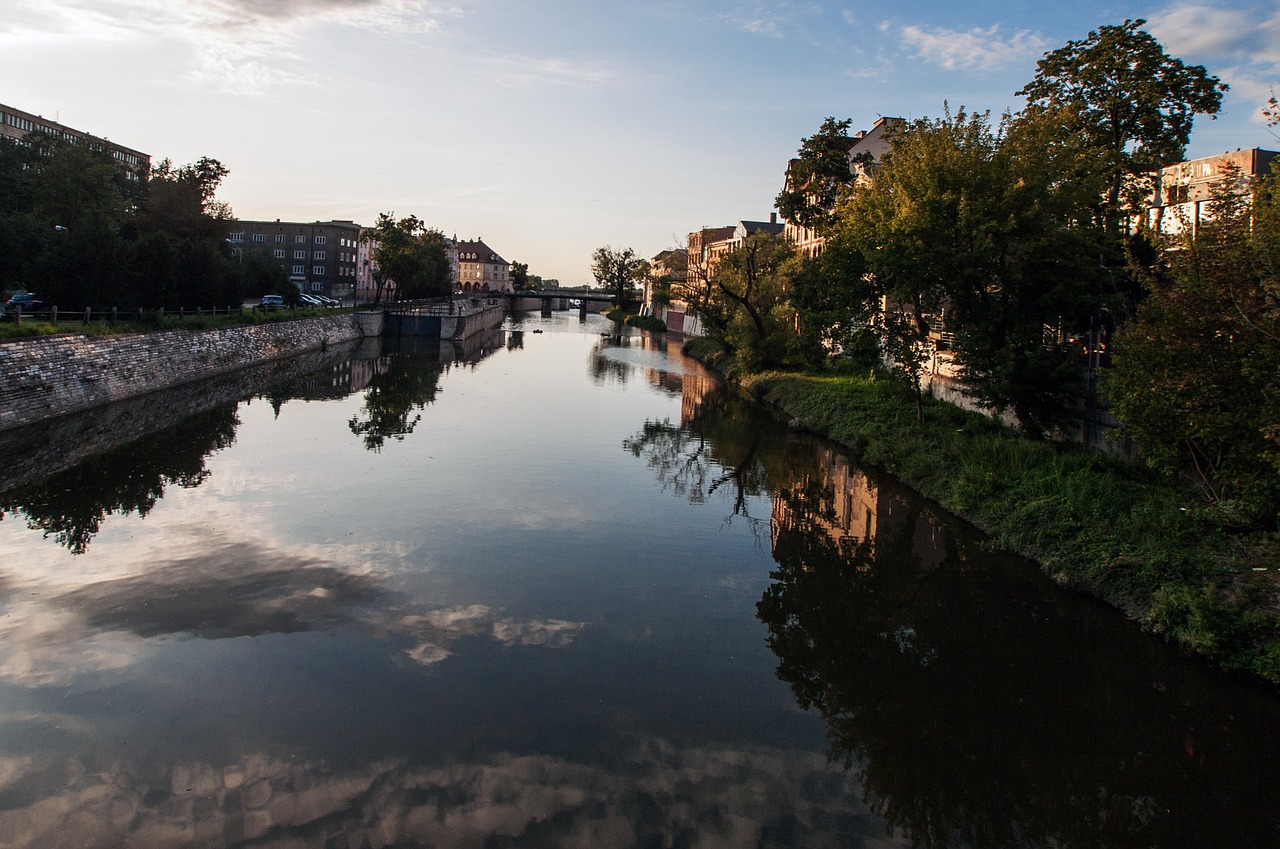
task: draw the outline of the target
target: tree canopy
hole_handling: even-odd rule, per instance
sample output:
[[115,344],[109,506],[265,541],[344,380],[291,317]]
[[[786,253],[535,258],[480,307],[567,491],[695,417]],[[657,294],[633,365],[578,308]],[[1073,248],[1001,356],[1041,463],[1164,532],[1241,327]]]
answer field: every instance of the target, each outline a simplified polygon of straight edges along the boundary
[[246,265],[226,249],[231,210],[216,199],[216,190],[229,171],[215,159],[204,157],[190,165],[176,166],[168,160],[161,160],[144,179],[136,178],[106,152],[41,134],[32,134],[22,144],[0,143],[0,231],[9,247],[0,260],[0,288],[33,290],[47,303],[73,309],[84,306],[165,308],[226,306],[240,302],[247,291]]
[[1169,274],[1150,278],[1150,294],[1118,339],[1115,366],[1107,376],[1106,389],[1116,414],[1150,466],[1171,476],[1189,471],[1209,501],[1238,511],[1243,520],[1275,525],[1280,518],[1280,318],[1280,187],[1274,174],[1241,191],[1238,172],[1215,188],[1211,217],[1194,232],[1188,226],[1170,254]]
[[1045,54],[1038,63],[1036,77],[1017,93],[1027,98],[1029,110],[1050,110],[1057,120],[1069,126],[1096,155],[1095,165],[1106,184],[1106,214],[1114,227],[1125,203],[1133,204],[1148,188],[1144,176],[1182,158],[1196,114],[1216,115],[1227,85],[1198,65],[1188,65],[1165,53],[1161,43],[1141,28],[1147,21],[1138,19],[1097,28],[1082,39]]
[[749,369],[767,368],[781,363],[792,334],[793,314],[787,300],[791,279],[798,269],[795,249],[782,234],[758,232],[747,235],[741,246],[724,256],[711,277],[729,319],[724,338],[737,350],[739,361]]
[[361,239],[374,243],[373,258],[375,264],[373,275],[377,288],[375,302],[381,302],[393,281],[399,299],[415,299],[447,296],[452,292],[453,279],[446,249],[446,239],[441,231],[427,227],[425,223],[413,215],[397,219],[394,213],[380,213],[374,227],[362,232]]
[[592,274],[598,286],[612,291],[617,305],[622,307],[630,296],[634,287],[647,272],[648,264],[630,248],[616,249],[611,246],[601,246],[594,251],[592,257]]
[[797,157],[789,163],[786,184],[775,199],[775,205],[784,219],[809,228],[824,230],[834,222],[836,205],[841,189],[850,186],[854,181],[850,159],[852,140],[848,134],[852,119],[837,120],[833,117],[827,117],[817,132],[803,139]]

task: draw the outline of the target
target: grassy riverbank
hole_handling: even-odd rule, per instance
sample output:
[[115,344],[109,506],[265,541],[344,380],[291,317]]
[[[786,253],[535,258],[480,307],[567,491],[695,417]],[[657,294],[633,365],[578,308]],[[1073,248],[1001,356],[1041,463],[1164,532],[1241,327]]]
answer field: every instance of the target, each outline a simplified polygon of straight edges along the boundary
[[1151,629],[1231,668],[1280,682],[1280,619],[1277,598],[1280,545],[1274,535],[1235,531],[1193,491],[1160,482],[1132,464],[1076,448],[1031,441],[985,417],[930,399],[923,424],[917,422],[913,398],[902,386],[878,374],[836,376],[773,372],[734,378],[750,394],[783,410],[798,426],[829,437],[855,450],[864,462],[887,471],[987,533],[997,545],[1036,560],[1058,582],[1096,595]]
[[44,316],[24,317],[21,322],[14,322],[11,316],[0,322],[0,341],[70,333],[88,336],[103,336],[183,329],[195,331],[278,322],[332,315],[335,311],[329,308],[312,307],[304,308],[273,310],[244,309],[229,313],[169,313],[149,312],[142,315],[110,321],[105,313],[87,323],[77,320],[50,321]]

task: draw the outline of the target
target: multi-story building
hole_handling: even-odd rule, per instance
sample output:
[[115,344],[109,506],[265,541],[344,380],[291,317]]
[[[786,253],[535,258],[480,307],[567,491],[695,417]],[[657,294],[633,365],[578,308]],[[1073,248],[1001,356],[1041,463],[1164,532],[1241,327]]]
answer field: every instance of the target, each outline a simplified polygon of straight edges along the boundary
[[[886,135],[890,130],[904,126],[904,119],[893,117],[881,117],[876,120],[870,130],[861,130],[849,139],[848,151],[850,172],[856,182],[868,179],[892,145]],[[813,229],[788,221],[785,225],[785,235],[805,257],[815,258],[821,254],[825,240]],[[792,170],[798,160],[793,159],[788,163],[786,180],[788,185],[792,184]]]
[[1211,216],[1209,205],[1212,200],[1213,189],[1234,173],[1241,183],[1235,189],[1246,193],[1253,180],[1270,173],[1271,162],[1279,155],[1274,151],[1252,148],[1183,162],[1163,168],[1156,176],[1154,190],[1146,212],[1146,226],[1169,235],[1177,235],[1187,229],[1194,235],[1202,221],[1208,220]]
[[728,252],[730,243],[733,239],[736,227],[703,228],[687,234],[687,275],[691,283],[695,284],[709,280],[723,255]]
[[456,243],[458,270],[458,287],[465,292],[513,292],[513,287],[510,278],[510,264],[489,247],[480,239],[469,241],[460,241]]
[[228,241],[237,251],[257,251],[272,257],[283,267],[292,283],[302,291],[341,299],[353,295],[357,281],[360,226],[351,221],[343,220],[310,223],[242,220],[232,223]]
[[150,155],[112,142],[107,139],[65,126],[54,121],[0,103],[0,137],[24,144],[30,134],[40,133],[75,144],[85,144],[91,149],[105,151],[122,166],[130,178],[136,180],[145,180],[150,169]]

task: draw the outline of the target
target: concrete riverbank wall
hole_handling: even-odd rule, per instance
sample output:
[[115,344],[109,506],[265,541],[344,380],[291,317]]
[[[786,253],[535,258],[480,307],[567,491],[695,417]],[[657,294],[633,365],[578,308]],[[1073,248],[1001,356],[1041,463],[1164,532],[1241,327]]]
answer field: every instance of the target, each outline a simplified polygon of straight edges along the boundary
[[300,353],[378,335],[382,330],[383,315],[344,313],[307,319],[201,331],[173,330],[150,333],[94,337],[72,334],[0,342],[0,431],[21,427],[70,413],[90,409]]
[[463,341],[476,335],[490,332],[501,326],[506,314],[502,306],[490,304],[472,309],[461,309],[454,313],[419,311],[389,311],[386,317],[385,329],[388,334],[396,335],[421,336],[448,340]]

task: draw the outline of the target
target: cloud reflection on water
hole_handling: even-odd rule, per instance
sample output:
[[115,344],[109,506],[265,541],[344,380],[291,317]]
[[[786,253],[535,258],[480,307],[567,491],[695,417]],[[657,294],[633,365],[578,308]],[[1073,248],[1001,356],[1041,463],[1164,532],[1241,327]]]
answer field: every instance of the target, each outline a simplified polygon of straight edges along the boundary
[[907,845],[885,836],[859,799],[858,787],[849,775],[833,770],[821,755],[791,753],[767,747],[680,747],[659,738],[642,739],[610,764],[584,764],[544,755],[499,754],[477,761],[425,766],[386,761],[342,769],[323,763],[303,763],[257,754],[223,765],[187,761],[147,772],[119,762],[97,771],[79,763],[52,766],[29,757],[0,759],[0,776],[11,785],[39,771],[44,781],[61,780],[48,794],[0,810],[0,831],[11,849],[120,845],[149,849],[185,846],[440,845],[470,847],[545,845],[607,847],[654,845],[721,847],[782,843],[815,847],[846,845],[851,838],[869,849]]
[[69,574],[22,575],[0,572],[0,594],[7,614],[0,621],[0,681],[29,688],[65,684],[84,674],[122,670],[139,661],[154,641],[178,638],[221,639],[319,631],[349,627],[397,645],[410,640],[414,647],[403,650],[417,663],[432,665],[450,656],[449,645],[461,638],[486,635],[503,644],[563,648],[571,643],[584,624],[557,620],[517,621],[481,604],[430,607],[387,586],[391,573],[366,562],[358,565],[325,558],[318,547],[287,548],[252,540],[214,544],[217,534],[203,535],[208,550],[198,555],[182,545],[183,553],[126,568],[121,564],[82,575],[79,582]]

